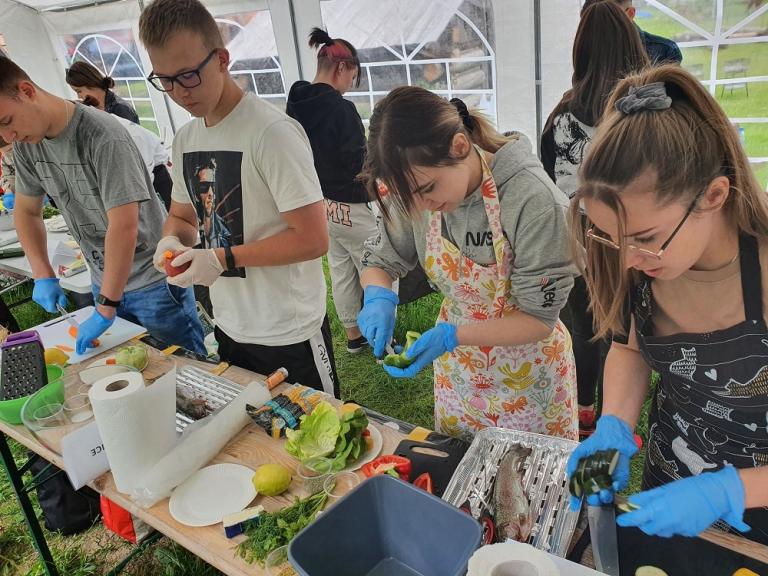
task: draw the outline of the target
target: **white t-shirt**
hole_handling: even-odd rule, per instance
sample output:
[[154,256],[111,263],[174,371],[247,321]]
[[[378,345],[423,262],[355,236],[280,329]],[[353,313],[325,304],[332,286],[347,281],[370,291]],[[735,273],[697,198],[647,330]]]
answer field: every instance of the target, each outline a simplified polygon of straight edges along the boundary
[[139,125],[124,118],[114,115],[111,115],[124,126],[125,126],[136,145],[148,170],[150,178],[154,178],[153,171],[155,166],[167,164],[169,158],[168,154],[164,148],[162,142],[154,133]]
[[[173,144],[173,200],[180,203],[192,203],[198,215],[199,234],[205,249],[252,242],[275,235],[288,227],[281,214],[322,200],[322,193],[315,170],[309,141],[298,123],[251,93],[247,93],[230,113],[214,127],[206,127],[203,119],[193,119],[176,134]],[[320,330],[326,311],[326,288],[321,263],[319,259],[281,266],[242,268],[224,273],[211,287],[210,293],[217,326],[236,342],[275,346],[295,344],[309,339]]]

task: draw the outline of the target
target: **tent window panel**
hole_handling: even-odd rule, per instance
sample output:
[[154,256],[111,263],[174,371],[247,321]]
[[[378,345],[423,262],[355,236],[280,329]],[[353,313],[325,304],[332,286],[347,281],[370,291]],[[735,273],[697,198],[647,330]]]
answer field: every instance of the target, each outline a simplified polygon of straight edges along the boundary
[[143,119],[139,122],[143,127],[157,135],[159,138],[160,134],[159,126],[156,121]]
[[367,68],[363,63],[359,72],[360,80],[359,87],[354,85],[354,83],[350,91],[346,93],[348,96],[357,92],[369,92],[370,90]]
[[262,95],[269,94],[284,94],[283,80],[281,74],[278,72],[268,72],[266,73],[262,73],[254,74],[258,93]]
[[492,67],[490,62],[473,62],[453,62],[449,64],[452,90],[492,89]]
[[740,123],[737,125],[742,143],[748,156],[754,158],[768,158],[768,118],[765,122],[750,122]]
[[711,69],[712,49],[710,46],[688,47],[682,46],[681,50],[683,57],[682,66],[701,81],[708,81],[711,77]]
[[469,55],[474,56],[489,56],[488,48],[472,26],[463,18],[454,14],[448,22],[444,23],[444,27],[437,38],[428,42],[414,55],[414,59],[436,59],[459,58]]
[[752,163],[752,167],[761,186],[768,191],[768,160],[764,161]]
[[[722,26],[723,31],[728,31],[761,8],[765,6],[765,2],[761,0],[724,0]],[[734,32],[734,36],[746,37],[760,35],[764,35],[766,30],[768,30],[768,11],[765,11],[745,25]]]
[[233,73],[232,76],[234,80],[243,91],[247,92],[256,92],[255,85],[252,76],[250,72],[245,72],[241,73]]
[[369,120],[371,116],[371,110],[370,99],[367,95],[365,96],[351,96],[348,94],[344,97],[354,103],[358,112],[363,120]]
[[446,65],[443,63],[429,63],[425,64],[411,64],[411,81],[412,85],[422,87],[429,90],[446,90],[448,87],[448,80],[446,70]]
[[[702,40],[707,38],[698,30],[691,29],[682,22],[644,0],[634,0],[633,5],[636,9],[635,23],[644,31],[672,39],[678,42]],[[664,2],[682,18],[691,15],[693,8],[685,6],[686,2]],[[714,33],[714,20],[708,23],[707,18],[697,18],[688,19],[692,24],[710,33]],[[714,10],[714,0],[701,0],[695,3],[700,6],[695,10],[704,13],[710,4]]]
[[374,91],[388,91],[400,86],[408,84],[406,66],[399,64],[398,65],[372,66],[370,70],[372,85]]
[[718,79],[739,78],[753,76],[768,76],[768,41],[744,44],[721,44],[719,47],[717,73]]

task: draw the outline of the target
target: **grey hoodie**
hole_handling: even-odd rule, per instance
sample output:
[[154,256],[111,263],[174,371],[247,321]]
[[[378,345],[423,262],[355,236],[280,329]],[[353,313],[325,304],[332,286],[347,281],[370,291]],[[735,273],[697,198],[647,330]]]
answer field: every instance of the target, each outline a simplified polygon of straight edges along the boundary
[[[578,273],[570,258],[566,217],[568,198],[551,181],[538,159],[531,151],[531,143],[520,133],[518,139],[510,142],[497,151],[490,167],[500,196],[502,229],[513,250],[514,258],[511,275],[511,293],[513,301],[525,312],[552,327],[556,324],[561,308],[565,305],[575,277]],[[426,238],[430,213],[425,211],[414,220],[395,209],[391,209],[392,222],[378,218],[379,234],[366,242],[362,266],[382,268],[394,279],[403,277],[419,263],[425,262]],[[452,213],[443,213],[442,236],[459,247],[462,253],[478,264],[489,265],[495,263],[491,232],[479,187]]]

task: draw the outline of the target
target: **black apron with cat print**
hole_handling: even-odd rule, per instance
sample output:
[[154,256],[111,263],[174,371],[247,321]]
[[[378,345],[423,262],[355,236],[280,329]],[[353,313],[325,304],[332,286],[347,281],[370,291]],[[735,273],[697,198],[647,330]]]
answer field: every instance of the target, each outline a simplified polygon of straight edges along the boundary
[[[633,310],[639,347],[647,363],[661,375],[649,417],[649,433],[642,488],[648,489],[699,473],[718,470],[728,463],[740,469],[768,465],[768,332],[763,314],[763,293],[757,240],[753,237],[742,235],[739,240],[742,291],[745,311],[745,321],[727,329],[701,334],[678,334],[660,337],[653,336],[653,300],[651,278],[641,281],[633,298]],[[768,508],[747,510],[743,520],[753,528],[742,535],[768,545]],[[728,528],[724,522],[717,522],[717,527]]]

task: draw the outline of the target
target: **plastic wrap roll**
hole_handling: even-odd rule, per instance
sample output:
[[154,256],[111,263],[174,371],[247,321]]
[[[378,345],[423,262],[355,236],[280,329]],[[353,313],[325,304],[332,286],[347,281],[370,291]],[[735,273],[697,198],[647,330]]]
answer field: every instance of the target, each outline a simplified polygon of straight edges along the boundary
[[253,382],[218,413],[198,422],[201,425],[183,436],[181,442],[149,471],[136,486],[132,494],[133,499],[141,506],[147,508],[170,495],[171,491],[216,456],[237,433],[249,423],[250,419],[245,410],[245,405],[261,406],[272,397],[265,384],[258,382]]
[[89,396],[95,418],[117,489],[125,493],[131,493],[137,483],[171,450],[177,439],[175,428],[175,370],[172,378],[163,378],[147,387],[140,372],[123,372],[103,378],[95,382],[89,392]]

